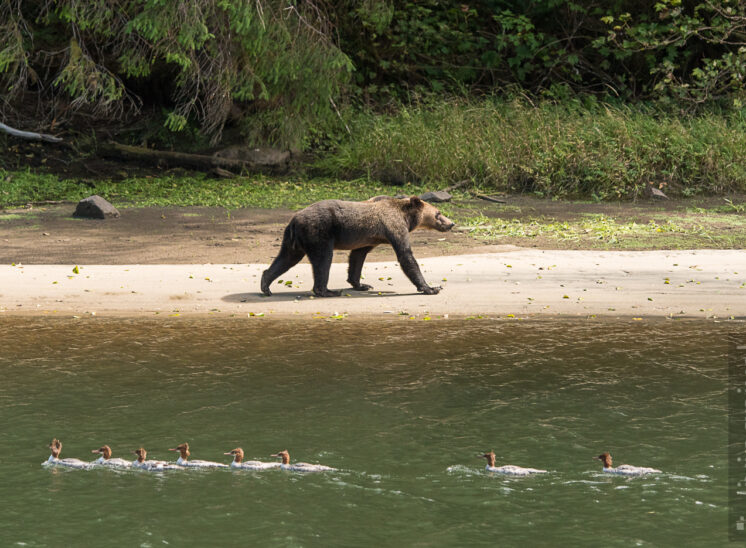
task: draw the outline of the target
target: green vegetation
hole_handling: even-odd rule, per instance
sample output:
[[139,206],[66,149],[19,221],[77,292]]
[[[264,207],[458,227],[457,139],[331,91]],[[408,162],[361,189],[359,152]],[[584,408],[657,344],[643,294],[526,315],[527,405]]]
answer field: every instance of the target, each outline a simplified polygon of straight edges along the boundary
[[[271,143],[305,147],[329,145],[345,131],[338,119],[345,105],[372,107],[378,113],[392,108],[391,98],[406,102],[432,93],[466,97],[514,93],[563,101],[578,95],[592,95],[606,102],[656,100],[682,111],[701,106],[739,109],[744,103],[744,75],[746,71],[746,4],[740,0],[574,1],[473,0],[467,4],[437,0],[186,0],[174,3],[161,0],[43,0],[0,0],[0,79],[6,122],[27,121],[31,113],[38,128],[73,129],[128,123],[139,117],[148,127],[155,121],[174,135],[157,137],[163,142],[183,146],[184,139],[217,143],[227,125],[253,144]],[[152,127],[138,128],[131,138],[156,137]]]
[[746,248],[746,219],[728,214],[718,214],[712,211],[705,215],[694,216],[678,213],[660,214],[646,222],[613,218],[605,214],[593,214],[562,221],[546,216],[509,219],[489,218],[481,214],[463,219],[463,228],[478,238],[497,243],[512,243],[531,246],[533,242],[540,241],[542,247],[574,247],[598,249],[663,249],[678,248],[682,249],[703,248]]
[[[466,179],[482,191],[528,193],[549,198],[636,199],[652,185],[671,195],[687,196],[746,190],[746,87],[746,3],[740,0],[574,1],[475,0],[464,4],[437,0],[200,0],[42,1],[0,0],[0,92],[3,98],[3,122],[23,128],[62,134],[75,150],[91,154],[105,134],[123,142],[181,150],[202,150],[233,142],[306,150],[315,153],[314,174],[322,177],[405,182],[442,186]],[[117,200],[183,203],[243,203],[241,183],[144,180],[122,183],[94,182]],[[57,182],[5,190],[0,200],[10,204],[43,194],[47,200],[79,196],[75,183]],[[307,189],[313,183],[288,186],[302,197],[326,195],[330,188]],[[0,167],[14,166],[0,154]]]
[[720,193],[737,190],[746,191],[746,113],[706,114],[684,118],[640,107],[614,107],[594,101],[554,103],[546,101],[533,106],[525,100],[504,101],[487,99],[476,101],[455,100],[402,107],[393,114],[359,114],[348,121],[355,137],[339,144],[337,152],[319,161],[318,166],[331,176],[420,181],[443,186],[468,178],[484,190],[527,193],[545,197],[590,197],[598,200],[635,198],[643,195],[650,184],[672,195],[690,196],[702,193]]
[[[121,181],[97,180],[62,179],[50,174],[39,174],[30,170],[10,172],[0,169],[0,180],[6,181],[0,189],[0,208],[50,200],[77,201],[93,194],[99,194],[117,206],[215,206],[228,208],[247,207],[272,208],[280,207],[301,208],[315,201],[333,198],[337,199],[364,200],[374,195],[390,193],[391,189],[359,181],[345,181],[325,179],[315,179],[311,181],[272,179],[263,177],[240,177],[229,181],[212,179],[201,175],[189,176],[133,177]],[[407,194],[420,194],[426,189],[419,185],[407,185],[395,191]]]

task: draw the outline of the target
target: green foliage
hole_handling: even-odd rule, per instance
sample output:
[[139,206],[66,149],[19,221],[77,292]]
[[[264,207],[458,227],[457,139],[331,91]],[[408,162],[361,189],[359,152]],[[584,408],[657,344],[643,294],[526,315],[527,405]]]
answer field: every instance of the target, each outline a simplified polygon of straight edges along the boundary
[[671,194],[718,193],[735,190],[746,191],[746,165],[743,161],[743,152],[746,148],[746,120],[737,114],[724,115],[706,114],[682,118],[644,107],[615,107],[591,101],[555,103],[546,101],[534,106],[522,100],[505,101],[488,99],[480,101],[439,101],[429,105],[403,106],[391,115],[360,114],[350,120],[354,138],[342,143],[335,153],[319,161],[318,167],[335,176],[365,176],[373,180],[388,178],[393,171],[410,181],[425,181],[433,185],[446,185],[469,178],[483,189],[531,193],[546,197],[593,197],[599,200],[634,198],[641,195],[651,184]]
[[340,0],[332,3],[335,22],[340,31],[342,48],[350,55],[357,69],[355,77],[365,100],[392,96],[404,97],[413,90],[462,93],[466,90],[494,92],[495,88],[516,88],[554,97],[557,90],[599,94],[628,99],[665,97],[699,103],[717,99],[734,92],[742,93],[746,66],[746,4],[738,0],[687,2],[667,0],[646,4],[633,0],[615,0],[611,2],[542,0],[523,2],[508,0],[475,0],[463,4],[433,0],[388,0],[360,2]]
[[[301,142],[309,126],[335,115],[330,100],[339,95],[352,68],[348,58],[332,43],[326,18],[311,4],[289,4],[281,0],[187,0],[180,2],[153,0],[94,1],[54,0],[47,2],[21,2],[17,0],[0,1],[0,53],[0,76],[7,89],[12,88],[20,105],[32,73],[49,75],[52,84],[68,97],[73,111],[88,111],[112,119],[136,112],[142,103],[172,110],[165,127],[178,133],[192,121],[199,122],[203,132],[217,142],[235,103],[248,119],[258,112],[276,111],[276,116],[259,119],[277,121],[287,116],[296,120],[289,135],[287,126],[264,128],[274,141],[287,146]],[[44,82],[39,86],[43,91],[50,82]]]
[[[216,206],[229,208],[248,207],[273,208],[283,207],[297,209],[319,200],[332,199],[365,200],[374,195],[386,193],[387,189],[382,186],[361,181],[345,181],[326,179],[316,179],[309,181],[248,177],[240,177],[229,181],[212,179],[201,175],[193,176],[134,177],[122,181],[62,179],[50,174],[28,171],[7,171],[0,168],[0,180],[4,181],[0,194],[0,208],[47,200],[65,200],[76,201],[95,193],[104,197],[118,207],[125,206]],[[420,194],[426,189],[419,185],[409,185],[400,191],[409,194]]]

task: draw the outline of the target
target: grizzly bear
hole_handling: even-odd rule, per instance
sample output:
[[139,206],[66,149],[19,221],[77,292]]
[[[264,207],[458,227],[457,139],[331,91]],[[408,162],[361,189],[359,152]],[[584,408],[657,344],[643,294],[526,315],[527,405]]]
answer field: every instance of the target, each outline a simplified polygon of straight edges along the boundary
[[420,292],[427,294],[437,294],[441,288],[428,286],[413,255],[408,234],[418,228],[434,229],[443,232],[451,230],[455,224],[443,215],[437,208],[415,196],[399,199],[386,196],[379,196],[363,202],[328,200],[315,203],[296,213],[285,229],[280,252],[268,269],[264,271],[261,280],[261,290],[266,295],[271,295],[270,286],[273,281],[296,264],[307,254],[312,267],[314,279],[313,293],[321,297],[338,296],[342,291],[330,291],[327,286],[334,250],[350,250],[348,274],[347,280],[355,290],[364,291],[371,289],[370,285],[360,283],[361,271],[367,254],[378,244],[391,243],[403,271]]

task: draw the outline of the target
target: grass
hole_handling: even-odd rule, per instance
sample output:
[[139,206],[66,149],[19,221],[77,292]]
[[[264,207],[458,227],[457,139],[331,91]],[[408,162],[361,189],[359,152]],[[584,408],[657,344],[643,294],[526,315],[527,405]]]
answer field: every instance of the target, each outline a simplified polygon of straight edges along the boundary
[[276,208],[283,207],[295,209],[323,199],[338,199],[363,200],[377,194],[419,194],[427,190],[423,185],[409,185],[393,188],[361,180],[333,180],[329,179],[291,180],[260,177],[239,177],[228,181],[212,179],[201,175],[187,176],[138,177],[115,181],[105,179],[96,181],[69,179],[60,179],[53,175],[30,171],[7,171],[0,169],[0,180],[6,181],[0,188],[0,207],[8,207],[49,200],[77,201],[93,194],[99,194],[117,207],[136,206],[213,206],[229,208],[245,207]]
[[418,181],[446,184],[468,179],[483,189],[511,192],[529,192],[541,197],[588,198],[596,200],[637,198],[651,184],[675,196],[688,196],[746,190],[746,163],[742,160],[746,146],[746,115],[743,111],[724,114],[715,113],[681,117],[642,106],[614,107],[596,102],[586,105],[542,103],[535,106],[523,100],[506,101],[488,99],[478,101],[456,100],[406,106],[389,115],[358,112],[350,116],[352,138],[340,144],[336,152],[318,161],[317,166],[331,176]]
[[733,215],[712,213],[702,216],[694,216],[686,214],[660,215],[646,222],[616,219],[604,214],[581,215],[573,219],[560,221],[551,217],[529,217],[514,219],[500,219],[480,214],[459,219],[460,227],[480,239],[496,243],[517,243],[521,245],[531,245],[531,241],[540,241],[543,246],[552,246],[552,241],[558,247],[599,249],[746,248],[746,219]]

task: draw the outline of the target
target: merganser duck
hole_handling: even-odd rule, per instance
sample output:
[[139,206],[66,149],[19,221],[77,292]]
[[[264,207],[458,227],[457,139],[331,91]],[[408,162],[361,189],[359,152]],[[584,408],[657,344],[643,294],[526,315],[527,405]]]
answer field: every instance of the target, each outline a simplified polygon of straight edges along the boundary
[[146,459],[147,451],[141,447],[134,451],[133,454],[137,455],[137,459],[132,462],[131,466],[145,470],[152,471],[158,471],[180,469],[182,467],[163,461],[147,461]]
[[100,454],[101,456],[90,464],[93,465],[99,465],[123,467],[130,467],[132,463],[124,459],[118,458],[112,458],[112,450],[107,444],[98,449],[92,450],[92,453]]
[[74,458],[69,458],[61,459],[59,458],[62,448],[62,443],[58,439],[54,438],[48,447],[51,449],[51,454],[47,461],[44,462],[43,465],[52,466],[62,466],[80,469],[84,469],[89,467],[90,463]]
[[272,462],[250,461],[243,462],[244,453],[242,448],[236,448],[231,451],[223,454],[228,455],[232,455],[234,458],[230,465],[231,468],[237,469],[260,470],[279,468],[281,467],[281,463],[277,462]]
[[311,472],[332,471],[336,469],[322,465],[317,465],[301,462],[290,465],[290,457],[287,450],[284,450],[271,456],[283,459],[280,467],[284,470],[303,472]]
[[198,460],[188,460],[190,453],[188,443],[183,443],[174,448],[168,450],[171,451],[180,451],[180,456],[176,462],[177,465],[185,467],[219,468],[227,468],[228,466],[224,464],[210,461]]
[[527,468],[511,465],[506,465],[498,467],[495,466],[495,453],[491,451],[477,457],[487,459],[486,471],[508,475],[521,476],[527,476],[540,473],[546,473],[546,470]]
[[612,467],[612,458],[609,452],[605,452],[600,455],[592,459],[601,460],[603,464],[603,472],[613,474],[628,476],[637,476],[654,473],[662,473],[661,471],[653,468],[643,467],[639,467],[628,465],[621,465],[616,468]]

